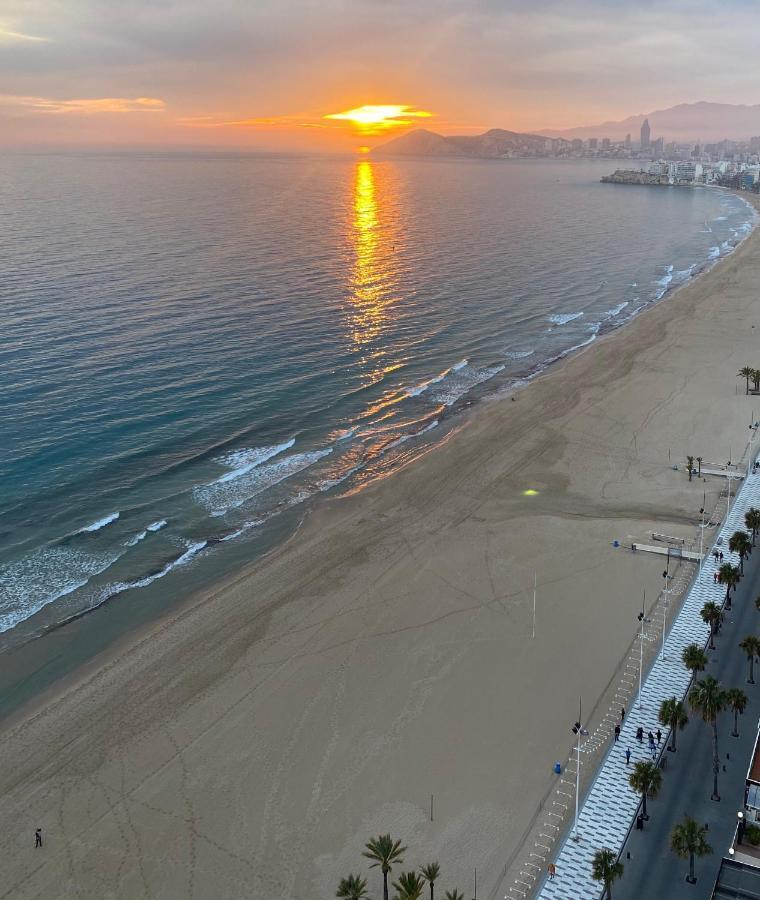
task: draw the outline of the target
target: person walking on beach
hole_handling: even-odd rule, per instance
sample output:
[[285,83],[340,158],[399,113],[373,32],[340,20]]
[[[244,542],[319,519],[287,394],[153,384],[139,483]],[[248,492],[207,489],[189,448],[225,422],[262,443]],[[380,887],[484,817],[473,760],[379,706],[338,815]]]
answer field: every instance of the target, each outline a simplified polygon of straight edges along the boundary
[[626,750],[625,754],[626,758],[626,765],[628,766],[630,762],[631,752],[629,746]]
[[41,828],[37,828],[35,832],[35,848],[42,848],[42,832]]
[[614,741],[617,742],[619,741],[620,731],[621,730],[619,725],[616,725],[614,731]]
[[556,873],[556,867],[554,863],[549,863],[547,867],[550,881],[554,880]]

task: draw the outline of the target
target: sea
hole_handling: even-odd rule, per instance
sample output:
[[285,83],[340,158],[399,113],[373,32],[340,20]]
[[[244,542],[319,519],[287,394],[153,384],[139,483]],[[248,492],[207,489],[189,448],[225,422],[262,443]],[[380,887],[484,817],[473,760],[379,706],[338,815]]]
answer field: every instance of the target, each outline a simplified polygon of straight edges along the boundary
[[314,502],[354,492],[412,462],[462,422],[462,412],[486,397],[515,390],[552,364],[626,322],[729,254],[754,226],[753,210],[738,196],[713,188],[651,188],[599,183],[611,161],[493,160],[374,160],[369,156],[126,154],[0,156],[0,652],[112,608],[123,629],[228,576],[292,536]]

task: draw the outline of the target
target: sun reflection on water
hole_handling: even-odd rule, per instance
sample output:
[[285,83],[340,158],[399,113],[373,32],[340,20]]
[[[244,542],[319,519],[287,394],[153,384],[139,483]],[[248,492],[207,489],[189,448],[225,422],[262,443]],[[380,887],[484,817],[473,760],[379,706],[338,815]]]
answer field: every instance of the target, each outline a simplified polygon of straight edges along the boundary
[[376,182],[375,164],[365,159],[356,163],[353,187],[353,214],[350,224],[350,242],[354,257],[349,286],[350,323],[349,328],[354,349],[360,356],[365,383],[375,383],[388,373],[399,367],[398,361],[390,362],[385,337],[392,320],[392,309],[397,296],[397,277],[395,265],[395,237],[385,221],[380,221],[386,211],[380,208],[380,198],[389,186],[382,183],[382,192]]

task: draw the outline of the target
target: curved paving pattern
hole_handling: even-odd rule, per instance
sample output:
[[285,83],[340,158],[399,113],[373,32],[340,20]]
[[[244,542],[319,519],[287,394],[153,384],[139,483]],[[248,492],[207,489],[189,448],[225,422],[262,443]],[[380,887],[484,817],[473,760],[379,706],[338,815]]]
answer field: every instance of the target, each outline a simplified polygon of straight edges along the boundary
[[[664,660],[658,656],[642,686],[642,707],[635,701],[631,704],[618,744],[612,744],[579,811],[577,842],[567,835],[556,858],[557,877],[552,881],[545,880],[538,894],[541,900],[598,899],[602,894],[601,886],[591,878],[592,859],[597,850],[605,846],[620,853],[638,810],[640,799],[628,785],[628,776],[634,762],[651,758],[646,741],[640,745],[635,736],[637,726],[643,727],[645,736],[648,731],[656,732],[659,725],[657,715],[662,700],[675,696],[684,699],[690,683],[690,675],[681,662],[682,649],[690,643],[707,643],[709,630],[700,617],[700,610],[708,600],[723,605],[726,588],[714,582],[715,560],[708,553],[702,569],[688,593],[666,639]],[[724,560],[738,565],[738,556],[728,552],[728,539],[736,530],[745,530],[744,515],[751,506],[760,507],[760,475],[751,475],[745,481],[716,539],[716,545],[724,554]],[[631,748],[631,767],[626,767],[623,753],[626,747]],[[658,752],[663,751],[668,739],[665,735]]]

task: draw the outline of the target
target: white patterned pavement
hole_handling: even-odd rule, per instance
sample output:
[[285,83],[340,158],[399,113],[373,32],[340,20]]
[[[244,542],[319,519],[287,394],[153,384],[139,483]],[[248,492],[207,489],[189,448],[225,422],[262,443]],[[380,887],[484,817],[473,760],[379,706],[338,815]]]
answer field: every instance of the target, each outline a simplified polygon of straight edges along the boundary
[[[658,656],[642,686],[642,709],[634,699],[625,717],[619,741],[610,748],[579,811],[577,843],[567,834],[555,859],[557,875],[553,881],[545,880],[537,896],[542,900],[599,899],[602,893],[602,886],[591,878],[593,856],[598,849],[605,847],[620,853],[638,811],[641,798],[629,787],[628,778],[635,761],[650,759],[646,735],[660,728],[657,716],[662,700],[675,696],[683,700],[689,687],[690,674],[681,661],[682,649],[690,643],[706,644],[710,631],[700,617],[700,611],[707,600],[723,605],[726,587],[714,582],[715,559],[708,553],[701,572],[690,589],[666,639],[664,660]],[[729,553],[727,545],[730,537],[736,530],[745,530],[744,515],[751,506],[760,507],[760,475],[750,475],[740,489],[713,546],[723,552],[725,561],[738,565],[738,555]],[[644,742],[640,745],[635,736],[638,726],[644,728]],[[631,748],[631,766],[627,768],[624,757],[626,746]],[[667,738],[664,734],[660,750],[665,747]]]

